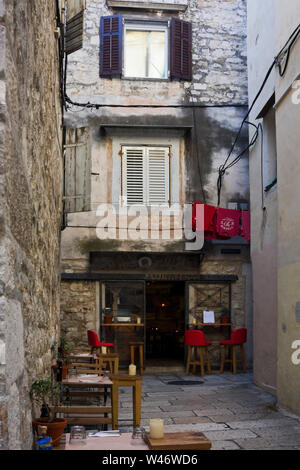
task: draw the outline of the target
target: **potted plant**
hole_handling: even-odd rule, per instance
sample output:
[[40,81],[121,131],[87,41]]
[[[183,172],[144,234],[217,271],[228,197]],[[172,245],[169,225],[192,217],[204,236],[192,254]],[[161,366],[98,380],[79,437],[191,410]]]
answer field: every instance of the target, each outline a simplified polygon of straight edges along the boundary
[[52,446],[58,446],[62,435],[67,424],[66,418],[56,418],[56,409],[60,401],[60,388],[58,383],[53,380],[52,376],[37,380],[32,383],[30,395],[31,395],[32,401],[38,403],[41,407],[41,417],[32,420],[33,427],[36,433],[39,426],[47,426],[47,435],[52,438]]
[[69,365],[69,356],[75,345],[71,342],[68,342],[66,338],[66,330],[63,330],[61,338],[59,343],[55,342],[53,344],[51,347],[52,356],[56,359],[56,364],[52,364],[52,368],[55,376],[57,377],[58,368],[61,367],[62,369],[62,377],[59,379],[66,379]]
[[222,307],[221,312],[221,324],[229,324],[230,322],[230,312],[229,308],[225,307]]

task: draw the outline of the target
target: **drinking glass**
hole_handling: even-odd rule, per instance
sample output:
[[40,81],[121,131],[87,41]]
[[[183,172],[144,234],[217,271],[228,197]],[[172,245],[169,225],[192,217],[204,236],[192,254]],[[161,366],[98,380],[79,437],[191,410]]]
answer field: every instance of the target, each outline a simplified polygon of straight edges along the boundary
[[145,430],[143,427],[137,427],[133,429],[132,438],[132,443],[138,445],[144,442]]
[[69,442],[70,444],[75,445],[82,445],[86,444],[87,435],[86,432],[85,428],[86,427],[77,425],[71,427]]

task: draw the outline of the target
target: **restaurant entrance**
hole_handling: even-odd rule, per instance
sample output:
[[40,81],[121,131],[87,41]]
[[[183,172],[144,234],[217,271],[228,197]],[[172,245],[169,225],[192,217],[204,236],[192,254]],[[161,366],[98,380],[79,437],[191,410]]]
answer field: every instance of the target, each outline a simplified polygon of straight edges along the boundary
[[176,282],[152,281],[146,283],[146,358],[148,367],[155,367],[182,366],[184,361],[184,341],[185,319],[185,282],[180,281]]
[[100,294],[101,316],[100,314],[101,336],[102,341],[114,342],[114,351],[120,355],[120,365],[128,366],[129,358],[129,341],[144,341],[144,357],[146,367],[166,367],[170,365],[183,367],[184,359],[185,302],[185,281],[179,281],[113,281],[101,281]]

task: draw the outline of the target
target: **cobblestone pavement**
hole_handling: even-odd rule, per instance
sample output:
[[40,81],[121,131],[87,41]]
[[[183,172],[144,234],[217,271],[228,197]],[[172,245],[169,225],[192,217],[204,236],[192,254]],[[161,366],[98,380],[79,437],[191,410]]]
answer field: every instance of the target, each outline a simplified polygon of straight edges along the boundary
[[[295,449],[300,450],[300,418],[281,410],[276,410],[276,398],[262,390],[253,384],[251,374],[234,375],[225,372],[222,376],[216,374],[204,377],[194,376],[187,377],[182,374],[166,375],[144,375],[143,382],[142,424],[146,429],[149,424],[149,418],[163,417],[166,431],[194,430],[203,432],[212,442],[212,450],[254,449],[259,450],[286,450]],[[132,407],[131,388],[120,388],[119,428],[124,431],[132,428]],[[190,381],[203,380],[203,384],[195,385],[169,385],[169,381],[186,380]]]

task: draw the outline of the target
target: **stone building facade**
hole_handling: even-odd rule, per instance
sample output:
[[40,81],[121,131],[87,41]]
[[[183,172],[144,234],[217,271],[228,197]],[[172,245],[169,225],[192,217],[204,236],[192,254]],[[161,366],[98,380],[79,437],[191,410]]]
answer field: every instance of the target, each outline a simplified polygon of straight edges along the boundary
[[49,374],[51,361],[50,346],[57,337],[59,326],[59,252],[62,194],[62,160],[61,155],[62,133],[62,118],[59,77],[58,43],[54,33],[56,26],[56,10],[54,1],[30,2],[21,0],[17,2],[0,0],[0,189],[0,408],[0,449],[30,449],[32,444],[32,408],[29,394],[32,381]]
[[[268,0],[261,2],[255,0],[248,3],[248,50],[249,72],[249,103],[253,101],[265,77],[267,71],[277,56],[281,67],[281,75],[278,66],[273,67],[269,77],[250,115],[251,121],[261,125],[260,139],[250,154],[250,173],[252,217],[253,221],[251,254],[253,270],[254,329],[254,380],[256,384],[277,396],[279,405],[300,415],[300,397],[299,393],[300,373],[299,355],[300,349],[299,277],[300,273],[300,250],[298,209],[299,193],[299,93],[300,51],[299,26],[300,6],[298,0],[291,0],[287,6],[279,0]],[[288,50],[290,50],[286,68],[284,67]],[[278,57],[282,47],[285,52]],[[293,46],[289,49],[291,40],[294,40]],[[260,18],[265,18],[262,24]]]
[[[251,273],[249,257],[249,246],[240,236],[225,243],[206,241],[203,250],[187,253],[182,230],[176,231],[174,216],[169,217],[174,231],[168,240],[163,237],[164,230],[158,229],[159,237],[149,238],[147,228],[134,240],[113,234],[114,225],[120,223],[120,217],[111,225],[112,231],[104,237],[98,236],[96,228],[99,221],[97,210],[100,204],[110,204],[118,210],[119,202],[124,195],[124,153],[127,148],[151,149],[159,147],[172,149],[169,167],[169,204],[178,204],[179,228],[182,224],[183,206],[190,206],[195,201],[216,205],[218,169],[225,160],[247,108],[246,1],[222,1],[191,0],[140,2],[108,1],[87,1],[84,19],[83,48],[68,57],[67,74],[67,93],[69,100],[69,108],[64,117],[66,129],[66,166],[68,173],[65,180],[65,227],[62,233],[62,321],[72,338],[83,347],[87,346],[86,331],[91,325],[104,336],[107,331],[99,319],[109,299],[113,310],[123,303],[123,316],[128,309],[122,296],[114,293],[113,282],[119,282],[122,290],[127,281],[129,290],[145,293],[145,306],[135,309],[145,320],[147,330],[147,310],[154,308],[148,297],[160,297],[159,288],[171,293],[172,282],[183,292],[178,304],[183,300],[181,325],[191,322],[190,283],[199,284],[199,289],[211,289],[219,294],[224,286],[227,290],[226,306],[230,306],[232,326],[247,326],[249,333],[248,361],[251,365]],[[192,75],[189,79],[174,77],[172,70],[172,49],[165,63],[167,72],[159,78],[151,76],[129,76],[126,68],[128,63],[126,36],[128,29],[155,31],[158,27],[167,32],[168,45],[172,44],[172,23],[174,19],[190,24]],[[121,68],[118,76],[99,76],[102,38],[99,26],[102,17],[109,18],[113,16],[122,22]],[[228,171],[224,179],[221,201],[221,207],[248,207],[249,199],[248,155]],[[248,132],[245,128],[236,150],[241,151],[248,143]],[[220,300],[214,305],[218,320],[224,301]],[[143,213],[142,222],[149,222],[148,213]],[[218,350],[215,357],[215,366],[219,361]],[[78,161],[77,172],[74,168],[74,161]],[[77,182],[81,173],[81,185]],[[88,299],[84,307],[83,297]],[[216,340],[220,335],[212,333]],[[144,331],[145,342],[149,339]]]

